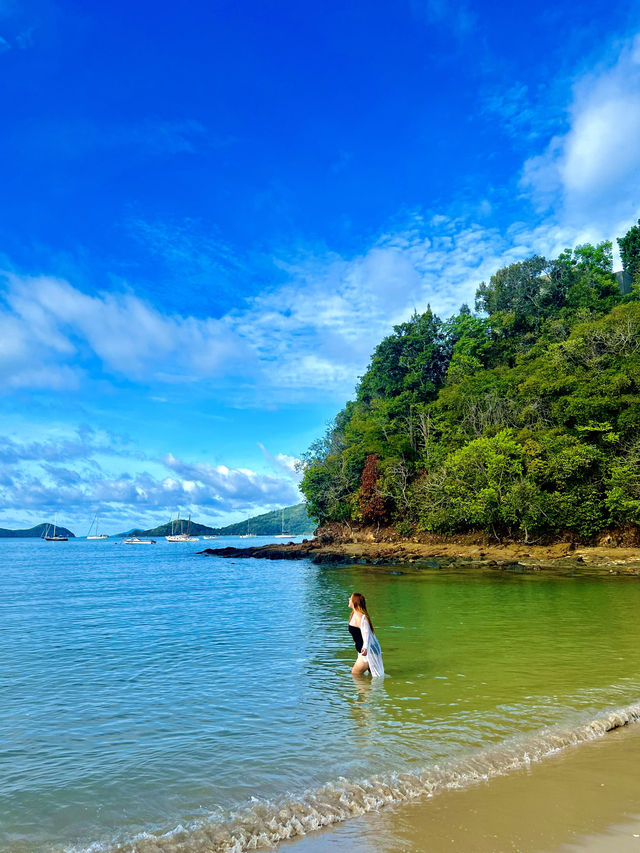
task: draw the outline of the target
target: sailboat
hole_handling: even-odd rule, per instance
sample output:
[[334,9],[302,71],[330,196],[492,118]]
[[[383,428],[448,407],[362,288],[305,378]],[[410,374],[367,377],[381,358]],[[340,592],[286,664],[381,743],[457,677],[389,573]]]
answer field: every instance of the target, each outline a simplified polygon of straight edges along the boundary
[[[172,534],[165,537],[168,542],[195,542],[199,541],[199,538],[190,534],[190,528],[191,516],[189,516],[187,530],[186,534],[183,532],[176,534],[173,533],[174,528],[173,525],[173,520],[172,523]],[[179,522],[179,514],[177,520]]]
[[[92,522],[86,537],[87,540],[105,540],[109,538],[108,534],[102,533],[98,533],[98,518],[97,513]],[[94,527],[95,524],[95,533],[91,535],[91,531]]]
[[181,541],[179,537],[181,535],[175,533],[176,527],[177,525],[179,528],[180,521],[179,512],[175,521],[173,520],[172,515],[170,520],[171,526],[171,534],[165,536],[166,541],[172,542],[177,541]]
[[50,535],[51,525],[47,525],[46,529],[41,537],[46,541],[68,541],[68,537],[64,536],[56,535],[56,530],[57,514],[54,514],[53,535]]
[[247,520],[247,522],[246,533],[242,534],[240,534],[238,538],[253,538],[252,534],[249,531],[249,520]]
[[291,533],[285,531],[284,526],[284,507],[281,511],[281,534],[275,534],[275,538],[287,538],[291,537]]

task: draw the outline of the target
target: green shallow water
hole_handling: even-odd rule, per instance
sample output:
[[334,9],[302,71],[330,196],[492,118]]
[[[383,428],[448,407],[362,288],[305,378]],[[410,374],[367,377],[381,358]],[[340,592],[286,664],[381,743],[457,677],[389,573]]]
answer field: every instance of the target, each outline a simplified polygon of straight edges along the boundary
[[[600,731],[592,726],[615,708],[629,708],[640,701],[640,582],[634,578],[562,577],[470,571],[360,566],[319,567],[307,562],[219,560],[196,555],[192,545],[129,549],[109,543],[72,542],[52,545],[29,542],[0,542],[2,573],[1,643],[0,849],[7,851],[82,849],[238,849],[300,832],[419,793],[435,784],[464,784],[470,773],[507,772],[514,763]],[[388,676],[383,680],[353,680],[349,670],[355,654],[346,626],[348,596],[353,590],[365,593],[381,644]]]

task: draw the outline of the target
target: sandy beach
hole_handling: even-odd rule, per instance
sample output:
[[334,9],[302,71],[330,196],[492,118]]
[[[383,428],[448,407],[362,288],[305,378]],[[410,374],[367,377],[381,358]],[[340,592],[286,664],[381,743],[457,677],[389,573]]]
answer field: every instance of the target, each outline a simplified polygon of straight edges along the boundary
[[[293,848],[298,853],[332,853],[346,849],[354,853],[411,853],[409,851],[495,853],[514,851],[521,853],[637,853],[640,849],[640,725],[636,724],[610,733],[592,742],[566,749],[542,762],[465,790],[454,790],[350,821],[300,841]],[[283,845],[282,849],[291,849],[293,845]]]

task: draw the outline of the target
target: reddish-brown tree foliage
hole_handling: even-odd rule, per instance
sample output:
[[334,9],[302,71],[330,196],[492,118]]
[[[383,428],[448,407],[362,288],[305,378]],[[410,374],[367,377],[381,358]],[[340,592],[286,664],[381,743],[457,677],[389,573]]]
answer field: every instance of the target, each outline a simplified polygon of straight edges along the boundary
[[361,478],[361,486],[358,497],[362,519],[367,523],[383,523],[387,521],[387,509],[386,502],[378,490],[378,455],[370,454],[366,459]]

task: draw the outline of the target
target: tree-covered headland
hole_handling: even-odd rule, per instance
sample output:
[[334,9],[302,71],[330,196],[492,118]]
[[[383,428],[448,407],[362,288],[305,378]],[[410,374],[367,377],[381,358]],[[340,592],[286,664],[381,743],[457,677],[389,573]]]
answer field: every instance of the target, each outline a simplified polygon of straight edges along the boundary
[[640,525],[640,222],[618,241],[624,266],[632,280],[631,294],[622,294],[612,270],[612,243],[582,245],[551,260],[535,256],[503,268],[477,288],[475,314],[466,305],[444,322],[428,309],[399,325],[376,348],[354,395],[323,436],[305,453],[303,487],[310,513],[321,525],[330,522],[394,527],[403,536],[422,531],[445,534],[482,531],[498,538],[511,537],[527,541],[548,535],[588,539],[607,528]]

